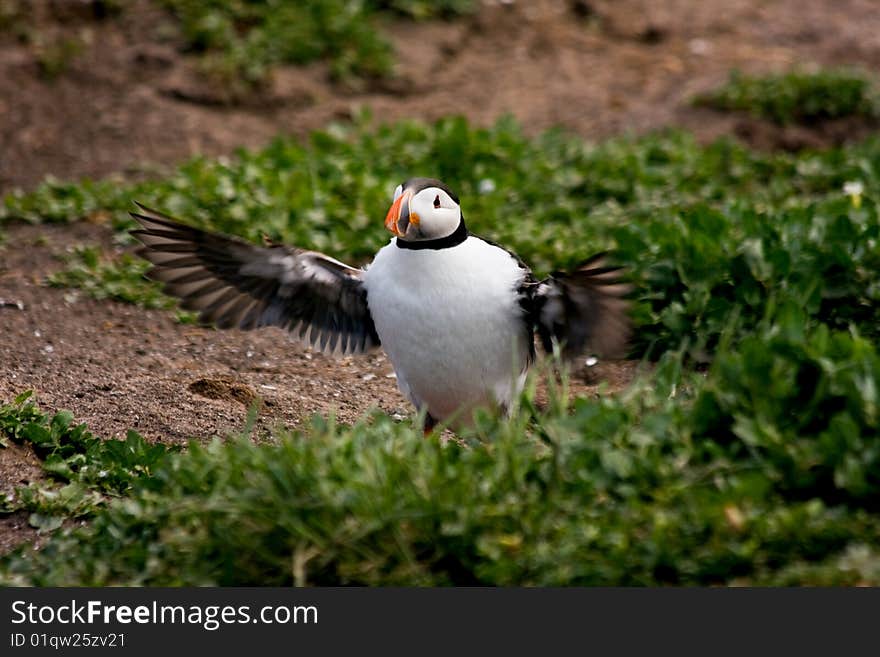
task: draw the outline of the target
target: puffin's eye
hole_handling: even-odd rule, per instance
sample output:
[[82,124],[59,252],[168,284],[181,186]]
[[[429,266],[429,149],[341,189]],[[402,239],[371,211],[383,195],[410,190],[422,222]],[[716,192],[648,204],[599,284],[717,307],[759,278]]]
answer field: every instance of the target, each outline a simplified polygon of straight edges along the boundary
[[437,195],[434,200],[433,205],[435,209],[440,208],[441,203],[439,195]]

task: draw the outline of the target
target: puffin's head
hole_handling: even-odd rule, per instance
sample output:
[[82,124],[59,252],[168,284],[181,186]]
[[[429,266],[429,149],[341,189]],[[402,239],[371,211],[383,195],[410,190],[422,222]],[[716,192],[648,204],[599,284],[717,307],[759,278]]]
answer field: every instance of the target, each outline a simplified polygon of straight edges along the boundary
[[441,239],[451,235],[461,228],[463,221],[459,201],[455,194],[441,181],[428,178],[411,178],[400,185],[394,190],[393,203],[387,214],[385,221],[386,228],[401,240],[412,242]]

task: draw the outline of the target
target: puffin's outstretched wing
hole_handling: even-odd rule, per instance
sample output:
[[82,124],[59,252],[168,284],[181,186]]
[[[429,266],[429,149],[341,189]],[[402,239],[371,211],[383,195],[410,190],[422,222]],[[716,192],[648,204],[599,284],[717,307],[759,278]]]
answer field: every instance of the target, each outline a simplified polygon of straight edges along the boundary
[[606,254],[602,253],[587,260],[570,273],[556,273],[536,284],[532,299],[532,317],[545,351],[552,352],[554,343],[561,345],[563,358],[567,360],[589,353],[609,358],[624,356],[630,334],[629,303],[624,297],[631,291],[631,286],[620,279],[622,268],[606,266]]
[[363,272],[316,252],[283,246],[259,247],[241,240],[211,233],[181,224],[166,215],[137,204],[140,211],[130,213],[143,227],[132,232],[144,245],[137,253],[155,265],[147,275],[165,284],[166,292],[182,299],[184,308],[199,311],[201,320],[225,328],[235,327],[246,330],[270,325],[287,329],[297,338],[324,352],[361,353],[379,345],[379,339],[367,306],[366,293],[362,283]]

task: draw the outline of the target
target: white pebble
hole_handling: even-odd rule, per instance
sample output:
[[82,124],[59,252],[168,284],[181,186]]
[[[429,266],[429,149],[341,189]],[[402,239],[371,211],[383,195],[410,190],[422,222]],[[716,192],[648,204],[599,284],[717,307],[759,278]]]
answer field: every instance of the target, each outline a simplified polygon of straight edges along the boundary
[[692,53],[696,55],[704,55],[711,51],[712,47],[711,43],[703,39],[694,39],[689,42],[689,48]]

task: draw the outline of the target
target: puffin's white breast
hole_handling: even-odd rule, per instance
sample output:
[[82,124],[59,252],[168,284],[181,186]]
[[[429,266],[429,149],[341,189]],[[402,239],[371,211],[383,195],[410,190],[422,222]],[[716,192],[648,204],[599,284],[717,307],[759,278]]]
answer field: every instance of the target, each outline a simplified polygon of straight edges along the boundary
[[454,415],[467,423],[472,407],[494,402],[509,403],[528,358],[527,334],[516,290],[526,273],[513,257],[504,250],[472,236],[456,247],[437,250],[404,250],[392,243],[380,250],[364,277],[369,308],[380,340],[395,369],[401,391],[419,408],[426,408],[436,420],[447,420]]

